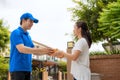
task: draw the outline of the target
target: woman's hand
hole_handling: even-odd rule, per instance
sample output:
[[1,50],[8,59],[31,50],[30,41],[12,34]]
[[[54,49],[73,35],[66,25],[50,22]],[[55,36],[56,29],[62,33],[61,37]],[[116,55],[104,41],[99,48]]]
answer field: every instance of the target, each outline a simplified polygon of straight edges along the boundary
[[52,56],[60,58],[63,58],[64,56],[64,52],[60,50],[57,49],[53,54],[50,55]]

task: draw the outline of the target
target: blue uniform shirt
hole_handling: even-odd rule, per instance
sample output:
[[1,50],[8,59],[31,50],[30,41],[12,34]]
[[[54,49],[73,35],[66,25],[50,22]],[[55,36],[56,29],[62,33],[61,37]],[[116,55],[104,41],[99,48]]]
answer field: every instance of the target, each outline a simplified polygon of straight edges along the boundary
[[34,45],[32,41],[30,35],[29,37],[29,33],[24,31],[21,27],[19,27],[13,31],[10,36],[11,49],[10,54],[10,72],[17,71],[31,71],[32,69],[32,54],[29,54],[21,53],[17,50],[16,45],[20,44],[24,44],[24,46],[31,47],[31,48],[35,46]]

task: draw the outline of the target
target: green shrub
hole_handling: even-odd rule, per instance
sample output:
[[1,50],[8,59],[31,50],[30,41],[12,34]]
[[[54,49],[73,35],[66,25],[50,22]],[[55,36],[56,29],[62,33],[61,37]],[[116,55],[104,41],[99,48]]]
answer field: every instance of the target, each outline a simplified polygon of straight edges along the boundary
[[9,65],[8,66],[9,59],[3,58],[5,57],[0,56],[0,80],[2,80],[6,79],[7,80],[8,69]]
[[95,55],[106,55],[108,53],[101,51],[92,51],[91,53],[90,51],[90,56]]
[[67,62],[63,61],[59,61],[58,63],[58,67],[61,72],[67,72]]
[[120,54],[120,50],[116,49],[118,50],[109,51],[109,52],[97,51],[90,52],[90,56],[95,55],[109,55],[116,54]]
[[120,54],[120,50],[117,49],[109,52],[107,53],[111,54]]

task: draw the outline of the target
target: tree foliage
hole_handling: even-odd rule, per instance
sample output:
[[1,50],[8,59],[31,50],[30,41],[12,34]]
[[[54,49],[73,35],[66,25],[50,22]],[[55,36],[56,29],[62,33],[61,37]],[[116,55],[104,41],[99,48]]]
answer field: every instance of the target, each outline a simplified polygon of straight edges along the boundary
[[7,46],[9,42],[9,35],[8,26],[4,26],[3,20],[0,20],[0,50],[6,50],[4,49],[8,47]]
[[111,50],[112,48],[113,41],[117,41],[117,39],[120,39],[120,1],[117,2],[115,2],[108,4],[106,8],[103,8],[103,10],[100,14],[100,18],[98,19],[99,23],[98,31],[101,31],[103,36],[102,38],[103,40],[107,40],[108,41],[110,46],[111,46]]
[[119,35],[120,31],[120,2],[116,2],[108,4],[108,6],[102,10],[104,11],[100,13],[100,18],[98,19],[99,23],[99,27],[98,30],[103,32],[103,39],[105,39],[109,41],[116,40],[120,38],[120,33]]
[[77,21],[78,20],[82,20],[86,21],[88,25],[92,36],[93,42],[97,42],[102,40],[103,38],[102,39],[103,35],[102,33],[99,29],[98,31],[99,24],[98,26],[98,20],[97,20],[99,17],[99,12],[101,12],[103,7],[104,9],[108,3],[111,2],[118,1],[116,0],[87,0],[86,2],[82,1],[74,0],[72,1],[76,3],[76,7],[75,8],[71,8],[68,10],[72,11],[72,20]]

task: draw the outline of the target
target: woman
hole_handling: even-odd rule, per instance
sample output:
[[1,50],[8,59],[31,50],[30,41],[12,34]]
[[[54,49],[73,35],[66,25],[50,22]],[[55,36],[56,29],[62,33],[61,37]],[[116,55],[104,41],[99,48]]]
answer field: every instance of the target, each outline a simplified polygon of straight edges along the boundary
[[68,58],[72,60],[71,67],[71,74],[73,75],[74,79],[75,80],[90,80],[91,78],[90,70],[89,65],[89,49],[91,46],[92,42],[89,30],[88,31],[88,27],[86,23],[82,21],[79,21],[75,23],[73,32],[74,32],[75,37],[79,38],[78,39],[78,40],[75,44],[72,50],[72,54],[69,54],[68,52],[68,54],[64,52],[59,50],[54,53],[54,56],[61,58],[64,57]]

